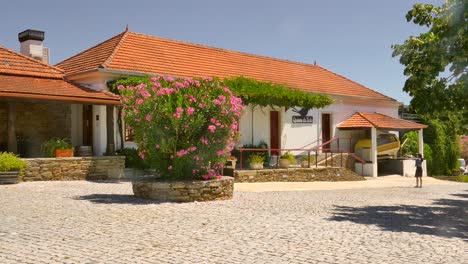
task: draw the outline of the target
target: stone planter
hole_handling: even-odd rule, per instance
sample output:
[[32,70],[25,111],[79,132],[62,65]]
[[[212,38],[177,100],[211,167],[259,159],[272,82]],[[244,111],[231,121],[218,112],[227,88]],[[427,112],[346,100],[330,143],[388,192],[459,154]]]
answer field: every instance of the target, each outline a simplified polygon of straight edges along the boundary
[[74,150],[72,149],[56,149],[55,152],[55,157],[59,158],[64,157],[73,157],[73,154]]
[[204,201],[223,200],[232,199],[233,195],[234,179],[233,177],[224,176],[219,180],[213,180],[203,181],[199,180],[189,181],[163,181],[153,178],[140,179],[132,182],[133,190],[135,196],[141,198],[155,200],[161,202],[185,202]]
[[14,184],[18,183],[19,179],[19,171],[8,171],[6,172],[0,172],[0,184]]
[[290,161],[287,159],[280,159],[279,162],[279,167],[284,168],[289,168],[290,164]]
[[254,170],[258,170],[263,169],[264,165],[263,167],[263,163],[249,163],[249,165],[250,169]]

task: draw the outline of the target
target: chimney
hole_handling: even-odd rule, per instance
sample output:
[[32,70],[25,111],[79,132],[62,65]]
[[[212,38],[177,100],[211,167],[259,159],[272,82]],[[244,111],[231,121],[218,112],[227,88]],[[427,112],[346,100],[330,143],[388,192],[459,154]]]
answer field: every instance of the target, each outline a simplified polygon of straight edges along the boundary
[[50,54],[49,49],[43,46],[43,42],[45,33],[42,31],[28,29],[18,34],[18,39],[20,43],[20,53],[24,55],[29,56],[33,58],[49,64],[50,62]]

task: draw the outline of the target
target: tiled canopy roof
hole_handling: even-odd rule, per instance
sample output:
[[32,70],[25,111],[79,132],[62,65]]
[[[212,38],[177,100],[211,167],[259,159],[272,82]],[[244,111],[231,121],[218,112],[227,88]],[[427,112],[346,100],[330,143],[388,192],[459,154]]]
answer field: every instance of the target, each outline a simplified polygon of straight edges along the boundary
[[68,82],[63,79],[63,70],[46,64],[39,61],[20,54],[0,46],[0,97],[25,98],[54,100],[92,103],[101,104],[119,104],[119,98],[115,95],[109,92],[96,91]]
[[349,118],[338,125],[338,128],[342,129],[361,128],[370,128],[374,127],[377,128],[381,128],[403,130],[412,130],[426,128],[428,126],[406,120],[393,117],[379,113],[369,113],[357,112]]
[[395,102],[393,99],[316,65],[312,65],[222,49],[166,39],[126,31],[93,47],[57,64],[57,66],[65,70],[67,75],[94,70],[101,68],[111,70],[135,73],[167,75],[185,77],[207,77],[214,76],[222,78],[233,76],[243,76],[253,78],[260,81],[266,81],[309,92],[336,95],[340,95]]

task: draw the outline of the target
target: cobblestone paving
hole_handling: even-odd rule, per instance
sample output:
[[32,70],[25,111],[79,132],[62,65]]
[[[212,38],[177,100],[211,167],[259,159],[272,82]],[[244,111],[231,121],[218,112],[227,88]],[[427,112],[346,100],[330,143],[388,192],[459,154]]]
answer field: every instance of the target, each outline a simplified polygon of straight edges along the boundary
[[272,192],[258,193],[236,192],[233,200],[228,201],[184,204],[156,203],[132,197],[131,183],[102,183],[78,181],[74,182],[34,182],[0,186],[0,263],[244,263],[468,263],[468,184],[432,186],[420,189],[408,188],[390,188],[318,191]]

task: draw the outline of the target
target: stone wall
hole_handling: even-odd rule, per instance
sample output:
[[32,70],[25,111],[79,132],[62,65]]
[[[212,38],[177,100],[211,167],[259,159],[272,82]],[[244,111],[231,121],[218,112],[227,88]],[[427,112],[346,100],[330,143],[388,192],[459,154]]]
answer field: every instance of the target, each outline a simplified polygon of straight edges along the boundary
[[125,161],[125,156],[104,156],[102,157],[85,157],[63,158],[41,158],[23,159],[28,163],[28,167],[22,177],[22,181],[49,181],[72,180],[94,180],[117,179],[123,177],[123,173]]
[[234,177],[236,182],[301,182],[324,181],[354,181],[365,180],[365,178],[346,168],[329,167],[325,168],[300,168],[278,169],[256,170],[238,170],[234,172]]
[[[40,147],[43,142],[53,137],[66,138],[71,138],[71,104],[51,101],[29,100],[16,100],[16,135],[18,139],[18,153],[23,157],[39,157],[43,156]],[[5,99],[0,99],[0,128],[0,150],[6,150],[7,142],[7,135],[8,104]]]
[[202,181],[201,180],[195,181],[177,181],[169,182],[159,181],[156,179],[143,179],[139,181],[133,181],[132,183],[135,196],[146,199],[150,199],[162,202],[186,202],[201,201],[224,200],[233,198],[234,179],[231,177],[223,176],[220,180],[214,179],[216,180]]

